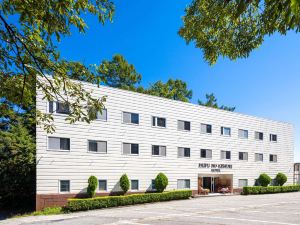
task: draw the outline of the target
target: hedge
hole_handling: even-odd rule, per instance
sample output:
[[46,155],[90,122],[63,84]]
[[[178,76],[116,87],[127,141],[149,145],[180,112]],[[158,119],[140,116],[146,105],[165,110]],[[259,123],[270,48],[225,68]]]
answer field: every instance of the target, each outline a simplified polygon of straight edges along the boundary
[[285,186],[266,186],[268,187],[259,186],[247,187],[249,186],[243,187],[243,193],[241,193],[245,195],[260,194],[279,193],[288,192],[293,192],[300,191],[300,185],[289,185]]
[[154,202],[167,201],[174,200],[187,199],[192,196],[192,190],[181,190],[179,191],[172,191],[160,193],[155,193],[135,194],[123,196],[112,196],[100,197],[80,199],[69,199],[67,204],[63,209],[71,212],[105,208],[112,207],[121,206],[138,204]]

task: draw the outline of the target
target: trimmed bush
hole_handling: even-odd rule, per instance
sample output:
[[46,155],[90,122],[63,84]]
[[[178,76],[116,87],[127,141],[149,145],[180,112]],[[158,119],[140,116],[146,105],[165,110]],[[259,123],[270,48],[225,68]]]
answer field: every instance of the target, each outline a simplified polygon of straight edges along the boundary
[[274,186],[262,187],[264,186],[243,187],[243,194],[245,195],[262,194],[276,193],[289,192],[293,192],[300,191],[300,185],[289,185],[287,186]]
[[96,190],[98,185],[98,181],[96,177],[94,176],[90,176],[88,180],[87,194],[89,198],[90,197],[91,198],[95,196]]
[[285,184],[287,180],[287,176],[286,175],[282,173],[278,173],[275,178],[276,181],[278,185],[283,186],[284,184],[284,182]]
[[192,195],[192,190],[181,190],[179,191],[174,191],[159,193],[155,193],[135,194],[123,196],[116,196],[98,197],[86,199],[69,199],[67,204],[64,208],[64,210],[72,212],[76,211],[80,211],[105,208],[119,206],[130,205],[148,203],[155,202],[175,200],[186,199],[190,198]]
[[120,186],[124,194],[129,190],[130,186],[130,182],[127,175],[125,174],[123,174],[120,179]]
[[163,173],[160,173],[156,176],[155,181],[155,187],[158,192],[162,192],[164,191],[168,184],[168,180],[167,176]]
[[266,187],[271,183],[272,179],[267,174],[263,173],[261,174],[260,175],[258,179],[259,184],[264,187]]

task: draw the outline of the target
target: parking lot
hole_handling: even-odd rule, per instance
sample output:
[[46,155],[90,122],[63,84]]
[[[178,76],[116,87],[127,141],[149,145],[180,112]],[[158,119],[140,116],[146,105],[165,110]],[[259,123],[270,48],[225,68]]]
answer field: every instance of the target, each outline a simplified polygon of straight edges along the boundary
[[189,200],[176,201],[123,207],[98,210],[61,215],[49,216],[27,217],[12,219],[0,222],[4,224],[33,224],[82,225],[95,224],[118,225],[130,224],[135,225],[150,225],[154,224],[163,225],[177,225],[200,224],[270,224],[284,225],[300,224],[300,192],[296,193],[291,193],[264,195],[248,196],[229,196],[201,197]]

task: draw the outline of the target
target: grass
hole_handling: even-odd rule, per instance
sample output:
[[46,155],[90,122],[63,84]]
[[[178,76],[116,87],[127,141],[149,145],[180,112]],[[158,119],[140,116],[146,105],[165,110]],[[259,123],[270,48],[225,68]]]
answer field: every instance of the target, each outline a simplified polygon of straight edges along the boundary
[[63,210],[63,208],[61,207],[50,207],[46,208],[40,211],[30,212],[32,213],[21,214],[13,216],[13,218],[17,218],[31,216],[49,215],[54,215],[67,213]]

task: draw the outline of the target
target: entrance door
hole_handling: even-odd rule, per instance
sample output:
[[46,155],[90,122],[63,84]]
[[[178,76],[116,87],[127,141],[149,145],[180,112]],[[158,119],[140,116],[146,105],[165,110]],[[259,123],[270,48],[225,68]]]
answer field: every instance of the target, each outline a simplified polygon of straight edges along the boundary
[[211,193],[214,193],[216,191],[217,187],[218,177],[203,177],[203,188],[205,189],[209,189]]

